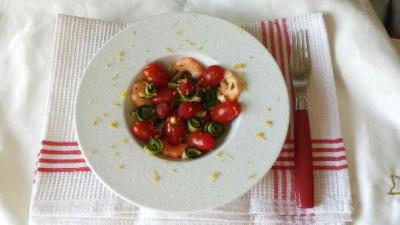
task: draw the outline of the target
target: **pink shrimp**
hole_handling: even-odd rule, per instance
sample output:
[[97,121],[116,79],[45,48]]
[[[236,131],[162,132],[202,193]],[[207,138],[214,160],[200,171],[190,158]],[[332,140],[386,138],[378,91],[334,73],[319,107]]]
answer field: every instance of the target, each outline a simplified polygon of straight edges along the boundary
[[144,92],[145,90],[146,85],[146,81],[142,80],[140,80],[133,84],[132,89],[131,97],[135,105],[138,106],[146,104],[152,104],[152,102],[151,100],[142,98],[139,93]]
[[178,60],[174,66],[174,69],[177,71],[182,72],[187,71],[191,73],[194,78],[196,78],[200,77],[204,70],[204,68],[198,61],[193,58],[189,57],[183,57]]

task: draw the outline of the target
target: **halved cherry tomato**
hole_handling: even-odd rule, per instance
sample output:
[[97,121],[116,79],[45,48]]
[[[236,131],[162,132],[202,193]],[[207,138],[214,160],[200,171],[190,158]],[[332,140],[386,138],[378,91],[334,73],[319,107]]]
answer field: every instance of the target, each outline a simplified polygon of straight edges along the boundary
[[170,115],[173,111],[171,104],[166,102],[162,102],[156,105],[156,111],[158,115],[161,119],[163,119]]
[[217,104],[212,110],[211,113],[211,117],[214,121],[222,123],[228,123],[230,122],[239,115],[241,108],[239,103],[237,102],[225,102]]
[[194,92],[195,91],[195,87],[193,83],[190,79],[186,78],[185,78],[178,81],[178,88],[181,93],[186,96],[187,96]]
[[164,87],[157,91],[155,97],[152,98],[152,100],[154,104],[158,104],[162,102],[165,102],[170,103],[176,98],[178,93],[177,92],[175,89],[167,87]]
[[218,87],[220,83],[224,76],[224,72],[225,70],[221,66],[215,65],[211,65],[213,66],[209,66],[203,73],[200,79],[201,80],[200,83],[202,87],[213,88]]
[[153,63],[150,64],[149,64],[143,69],[143,73],[144,79],[145,80],[150,83],[150,82],[154,84],[157,88],[163,87],[167,85],[170,79],[170,77],[168,73],[164,68],[157,64]]
[[196,116],[197,113],[204,111],[204,109],[200,103],[196,102],[184,102],[180,104],[178,108],[178,113],[179,117],[186,119],[191,119]]
[[180,118],[176,115],[172,115],[168,117],[166,121],[164,133],[167,141],[169,144],[174,146],[179,144],[183,138],[185,133],[186,126],[184,120]]
[[163,150],[161,151],[161,155],[163,155],[167,157],[179,159],[181,158],[185,148],[187,147],[187,144],[185,143],[180,143],[177,145],[171,146],[173,145],[167,144],[169,143],[165,140],[163,140],[164,146],[163,145]]
[[187,143],[191,146],[195,147],[204,152],[208,152],[212,149],[213,149],[215,145],[215,141],[214,139],[209,133],[201,131],[196,131],[198,132],[193,132],[188,135],[187,139]]
[[141,121],[137,121],[133,126],[132,130],[134,135],[139,139],[145,142],[146,142],[152,137],[153,137],[157,136],[157,132],[150,122]]

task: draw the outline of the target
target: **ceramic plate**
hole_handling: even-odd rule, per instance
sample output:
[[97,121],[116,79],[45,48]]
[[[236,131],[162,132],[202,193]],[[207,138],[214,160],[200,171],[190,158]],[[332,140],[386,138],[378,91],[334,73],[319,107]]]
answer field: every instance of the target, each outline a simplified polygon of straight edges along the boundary
[[[126,28],[104,45],[91,61],[81,81],[76,103],[76,127],[79,143],[89,166],[102,182],[122,197],[140,206],[163,211],[193,211],[220,206],[233,200],[246,192],[261,179],[272,166],[277,158],[287,132],[289,115],[289,107],[287,91],[281,72],[270,54],[257,39],[240,28],[224,20],[205,15],[182,13],[157,16],[140,21]],[[240,98],[242,113],[232,124],[222,143],[212,152],[196,160],[184,161],[173,161],[146,154],[142,145],[133,138],[130,131],[133,122],[130,114],[133,108],[130,95],[131,84],[141,76],[140,71],[147,64],[155,61],[169,68],[181,56],[192,56],[205,65],[219,64],[234,71],[244,81],[245,89]],[[218,178],[212,176],[219,173]]]

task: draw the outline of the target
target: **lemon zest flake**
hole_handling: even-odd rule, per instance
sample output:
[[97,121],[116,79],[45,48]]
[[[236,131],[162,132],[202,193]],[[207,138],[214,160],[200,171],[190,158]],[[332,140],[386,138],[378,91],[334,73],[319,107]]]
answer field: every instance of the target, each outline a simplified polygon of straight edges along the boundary
[[116,167],[117,170],[120,171],[121,171],[125,168],[124,164],[117,164]]
[[273,121],[271,120],[267,120],[266,122],[265,120],[265,125],[271,127],[273,126]]
[[108,124],[108,128],[113,129],[114,129],[118,128],[118,123],[114,121],[113,121]]
[[185,43],[190,47],[192,47],[196,44],[195,43],[187,39],[185,39]]
[[116,157],[120,156],[120,152],[114,149],[112,150],[112,154],[115,158]]
[[116,53],[115,58],[117,61],[123,61],[124,59],[125,53],[122,51],[120,51]]
[[128,138],[125,138],[121,140],[121,143],[124,144],[128,144],[129,143]]
[[127,91],[126,90],[122,90],[119,92],[119,96],[121,99],[125,99],[127,95]]
[[239,64],[235,64],[233,68],[235,69],[233,70],[237,70],[242,69],[246,67],[246,64],[242,63],[237,63]]
[[225,153],[225,154],[227,157],[228,158],[231,160],[235,159],[234,158],[233,156],[228,153]]
[[210,180],[214,182],[218,179],[221,174],[221,173],[217,171],[212,173],[211,172],[209,179],[210,177]]
[[256,138],[259,140],[264,140],[265,141],[266,140],[264,132],[259,132],[258,134],[257,132]]
[[112,74],[111,76],[110,74],[110,78],[109,76],[110,80],[112,80],[114,81],[118,79],[119,75],[117,74]]
[[172,48],[168,47],[167,49],[166,47],[166,51],[170,53],[174,53],[174,50]]
[[221,152],[216,153],[217,158],[218,157],[222,157],[224,154],[225,153],[221,151]]
[[252,174],[247,177],[248,179],[249,180],[250,180],[256,177],[256,174],[254,173]]
[[96,125],[97,125],[99,121],[96,119],[95,119],[91,121],[91,125],[95,126]]
[[114,105],[115,108],[119,108],[121,105],[121,103],[117,102],[115,102]]
[[152,175],[153,179],[154,182],[158,182],[161,178],[157,170],[153,170],[153,171]]

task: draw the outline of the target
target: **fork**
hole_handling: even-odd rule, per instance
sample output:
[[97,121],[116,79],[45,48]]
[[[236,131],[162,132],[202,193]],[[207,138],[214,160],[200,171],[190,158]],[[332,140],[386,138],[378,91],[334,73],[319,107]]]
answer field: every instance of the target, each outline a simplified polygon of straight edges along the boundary
[[290,73],[292,82],[295,92],[296,99],[294,117],[294,146],[295,158],[294,156],[295,170],[295,183],[294,188],[297,206],[300,208],[310,208],[314,207],[314,185],[312,155],[312,150],[309,120],[307,109],[307,87],[310,74],[311,62],[309,47],[309,40],[307,30],[300,30],[293,33],[291,38],[292,46],[292,50],[290,58]]

